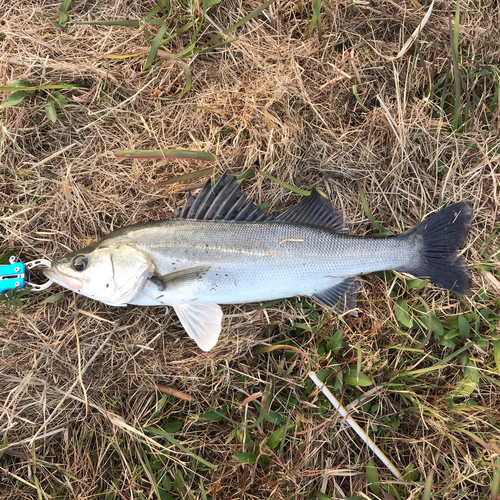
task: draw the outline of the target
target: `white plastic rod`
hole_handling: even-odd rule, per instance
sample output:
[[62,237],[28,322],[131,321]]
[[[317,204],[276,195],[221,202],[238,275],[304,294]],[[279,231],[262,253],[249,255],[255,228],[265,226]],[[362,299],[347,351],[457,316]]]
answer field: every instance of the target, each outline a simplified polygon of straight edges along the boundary
[[345,417],[347,422],[368,446],[388,468],[398,480],[403,480],[403,476],[371,439],[361,428],[348,414],[344,408],[326,386],[322,383],[314,372],[310,372],[309,376],[317,386],[324,394],[340,414]]

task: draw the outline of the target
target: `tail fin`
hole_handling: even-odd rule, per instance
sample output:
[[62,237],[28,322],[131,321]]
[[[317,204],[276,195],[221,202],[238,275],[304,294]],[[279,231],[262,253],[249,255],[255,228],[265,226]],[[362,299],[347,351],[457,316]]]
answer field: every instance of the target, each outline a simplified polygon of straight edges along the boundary
[[471,276],[464,261],[458,253],[466,237],[472,214],[472,209],[466,202],[458,202],[442,210],[427,220],[400,235],[411,239],[416,238],[421,241],[422,248],[420,259],[416,259],[412,264],[402,271],[407,272],[416,276],[429,279],[433,283],[457,293],[466,294],[470,291]]

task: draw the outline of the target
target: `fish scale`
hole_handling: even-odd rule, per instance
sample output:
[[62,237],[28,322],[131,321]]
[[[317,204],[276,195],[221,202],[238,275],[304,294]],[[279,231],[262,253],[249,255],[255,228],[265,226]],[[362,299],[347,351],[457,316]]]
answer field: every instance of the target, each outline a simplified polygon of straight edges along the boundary
[[152,257],[157,274],[164,275],[193,267],[202,266],[209,268],[203,279],[195,283],[188,283],[180,290],[155,295],[148,304],[143,294],[137,297],[137,302],[143,305],[186,303],[193,300],[210,301],[221,304],[252,302],[299,295],[311,295],[331,287],[335,278],[344,278],[364,273],[406,267],[419,251],[419,244],[413,244],[407,239],[370,239],[332,233],[318,228],[278,222],[232,223],[178,219],[167,222],[158,221],[155,230],[149,225],[132,229],[129,234],[121,236],[121,243],[134,243],[139,250],[149,253]]

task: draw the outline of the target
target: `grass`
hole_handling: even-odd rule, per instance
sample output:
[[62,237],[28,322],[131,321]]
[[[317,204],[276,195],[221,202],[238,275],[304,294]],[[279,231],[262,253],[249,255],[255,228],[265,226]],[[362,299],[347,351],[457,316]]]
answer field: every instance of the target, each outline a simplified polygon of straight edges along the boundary
[[48,119],[55,123],[57,119],[57,113],[56,108],[64,106],[68,104],[66,97],[60,92],[48,91],[54,89],[60,89],[81,88],[86,86],[82,84],[69,84],[53,85],[33,86],[30,82],[22,80],[18,80],[0,88],[0,91],[7,92],[12,92],[3,102],[0,106],[0,109],[16,106],[23,102],[25,97],[35,97],[39,95],[46,98],[45,113]]
[[[55,257],[102,237],[114,228],[162,216],[184,203],[185,192],[228,169],[254,201],[277,215],[317,188],[353,222],[353,235],[400,234],[447,204],[464,199],[474,207],[474,219],[463,253],[473,273],[473,291],[468,297],[456,296],[416,278],[391,271],[365,276],[359,296],[360,317],[335,316],[305,298],[224,307],[225,323],[219,344],[210,353],[201,353],[166,308],[113,308],[55,288],[40,294],[11,294],[0,298],[0,450],[0,499],[289,499],[498,499],[500,484],[500,283],[498,135],[500,82],[494,3],[436,4],[424,29],[400,55],[431,3],[388,3],[268,2],[190,1],[33,3],[27,0],[0,6],[2,61],[0,167],[2,260],[13,250],[24,260]],[[405,478],[400,482],[345,424],[307,374],[313,370]]]

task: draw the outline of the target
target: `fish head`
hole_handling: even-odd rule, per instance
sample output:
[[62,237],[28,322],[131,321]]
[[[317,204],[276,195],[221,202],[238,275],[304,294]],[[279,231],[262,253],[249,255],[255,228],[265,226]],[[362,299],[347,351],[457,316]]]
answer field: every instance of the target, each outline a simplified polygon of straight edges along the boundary
[[50,269],[46,269],[44,273],[48,278],[64,287],[87,297],[95,299],[114,306],[125,306],[141,289],[147,280],[154,272],[154,264],[148,259],[135,246],[127,244],[113,245],[100,242],[77,251],[69,253],[53,261]]

